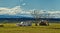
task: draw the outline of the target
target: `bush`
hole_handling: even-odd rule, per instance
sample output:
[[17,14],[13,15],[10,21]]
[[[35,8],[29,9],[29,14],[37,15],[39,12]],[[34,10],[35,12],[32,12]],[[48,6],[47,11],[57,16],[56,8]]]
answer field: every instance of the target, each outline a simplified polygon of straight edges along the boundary
[[2,24],[0,24],[0,27],[4,27],[4,25]]

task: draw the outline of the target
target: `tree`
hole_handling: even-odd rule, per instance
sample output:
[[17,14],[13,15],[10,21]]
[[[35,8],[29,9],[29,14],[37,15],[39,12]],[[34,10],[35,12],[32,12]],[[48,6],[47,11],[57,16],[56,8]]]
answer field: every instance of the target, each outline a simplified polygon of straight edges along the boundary
[[39,15],[39,11],[35,10],[33,10],[31,14],[35,19],[35,26],[39,25],[37,24],[40,17]]

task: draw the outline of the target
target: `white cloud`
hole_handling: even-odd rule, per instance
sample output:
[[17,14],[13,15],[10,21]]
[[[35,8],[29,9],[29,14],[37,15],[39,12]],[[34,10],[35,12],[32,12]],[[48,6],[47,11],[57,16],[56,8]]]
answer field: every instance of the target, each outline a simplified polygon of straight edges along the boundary
[[23,14],[30,14],[30,12],[28,11],[22,11],[24,10],[20,7],[22,6],[15,6],[17,7],[9,8],[2,8],[1,6],[0,11],[0,15],[8,14],[9,15],[15,15],[20,14],[18,15]]
[[13,15],[21,12],[22,10],[20,6],[17,6],[13,8],[0,8],[0,15],[6,14]]
[[25,3],[22,4],[23,6],[27,4]]
[[[47,10],[49,11],[45,10],[36,10],[36,14],[39,14],[40,17],[45,18],[60,18],[60,11],[51,11]],[[32,12],[34,12],[34,10],[29,10]]]
[[[36,9],[25,11],[25,10],[20,7],[22,6],[15,6],[17,7],[10,8],[6,8],[0,7],[0,15],[7,15],[5,14],[12,15],[22,15],[20,14],[26,15],[30,15],[31,17],[31,15],[34,11]],[[37,14],[39,14],[40,17],[44,17],[48,18],[48,14],[49,16],[49,18],[60,18],[60,11],[53,11],[41,10],[36,10]]]
[[46,11],[45,13],[43,12],[42,14],[47,17],[46,18],[48,17],[51,18],[60,18],[60,11]]

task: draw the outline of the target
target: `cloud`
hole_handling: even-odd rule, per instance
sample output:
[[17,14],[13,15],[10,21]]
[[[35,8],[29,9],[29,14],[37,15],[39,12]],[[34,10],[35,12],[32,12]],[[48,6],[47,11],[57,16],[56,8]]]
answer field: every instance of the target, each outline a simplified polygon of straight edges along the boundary
[[41,12],[40,14],[43,16],[40,17],[44,16],[42,17],[51,18],[60,18],[60,11],[44,11],[46,12],[42,11]]
[[0,15],[7,15],[5,14],[10,15],[16,15],[19,14],[17,15],[24,14],[30,14],[30,12],[28,11],[23,11],[25,10],[20,7],[22,6],[15,6],[17,7],[9,8],[2,8],[1,6],[0,11]]
[[22,11],[21,6],[17,6],[13,8],[11,8],[10,13],[13,14],[17,14],[22,12],[23,10]]
[[23,6],[27,4],[25,3],[22,4]]
[[21,11],[23,10],[19,7],[21,6],[17,6],[13,8],[0,8],[0,15],[6,14],[10,15],[14,15],[20,12]]
[[34,9],[25,11],[22,7],[21,9],[21,6],[15,6],[17,7],[9,8],[0,7],[0,15],[16,15],[20,16],[21,15],[25,15],[26,16],[27,15],[34,16],[32,15],[35,10],[37,15],[38,13],[38,16],[44,18],[49,18],[47,17],[52,18],[60,18],[60,11],[51,11],[47,10],[49,11],[45,10],[38,10]]
[[[49,11],[45,10],[38,10],[32,9],[34,10],[30,10],[32,14],[35,10],[36,11],[36,15],[40,17],[43,18],[60,18],[60,11],[51,11],[47,10]],[[37,15],[37,14],[38,14],[39,15]]]

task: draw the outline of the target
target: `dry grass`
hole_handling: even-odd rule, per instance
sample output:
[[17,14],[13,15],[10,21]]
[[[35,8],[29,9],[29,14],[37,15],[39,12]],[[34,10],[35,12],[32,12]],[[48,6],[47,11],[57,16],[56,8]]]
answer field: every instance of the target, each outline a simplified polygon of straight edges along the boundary
[[28,26],[24,27],[16,26],[16,23],[6,23],[8,24],[4,24],[4,27],[0,27],[0,33],[60,33],[60,23],[50,23],[50,26],[34,26],[34,23],[33,26]]

